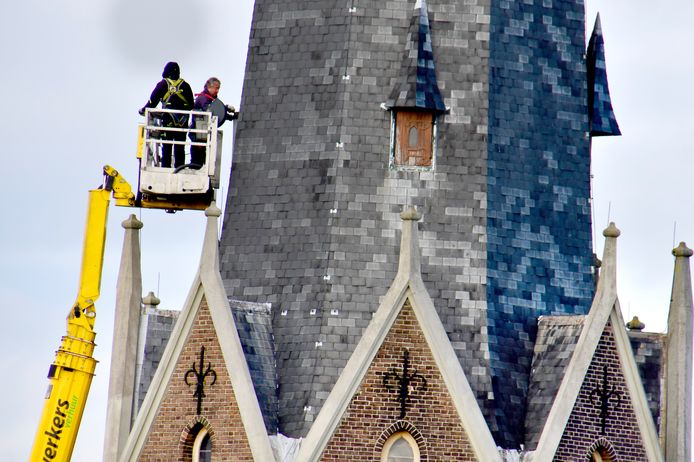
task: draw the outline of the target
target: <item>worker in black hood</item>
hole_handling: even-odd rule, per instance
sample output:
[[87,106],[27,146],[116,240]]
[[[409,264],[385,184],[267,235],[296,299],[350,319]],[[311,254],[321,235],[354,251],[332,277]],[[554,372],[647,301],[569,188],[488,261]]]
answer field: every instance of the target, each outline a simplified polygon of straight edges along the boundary
[[180,69],[178,63],[174,62],[168,62],[165,66],[162,75],[163,78],[176,79],[180,79]]
[[[180,78],[180,68],[176,62],[169,62],[165,65],[162,75],[163,79],[157,83],[147,103],[138,111],[143,116],[146,108],[154,108],[161,102],[161,109],[181,110],[188,111],[193,108],[193,93],[189,84],[184,80]],[[163,119],[163,126],[178,129],[182,131],[167,130],[163,131],[163,140],[160,167],[171,167],[172,147],[174,156],[174,168],[180,167],[185,164],[185,146],[186,134],[185,129],[188,124],[188,114],[165,113]],[[173,144],[172,141],[181,142],[181,144]]]

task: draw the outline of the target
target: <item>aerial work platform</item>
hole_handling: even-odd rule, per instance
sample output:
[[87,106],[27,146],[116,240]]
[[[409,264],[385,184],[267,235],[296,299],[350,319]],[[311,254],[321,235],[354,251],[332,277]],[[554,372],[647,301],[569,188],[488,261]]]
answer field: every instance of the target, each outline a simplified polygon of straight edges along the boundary
[[[205,210],[214,198],[214,190],[219,188],[222,150],[223,133],[218,128],[218,117],[210,112],[186,111],[158,109],[150,109],[145,111],[145,122],[139,126],[137,154],[140,164],[138,187],[134,203],[128,204],[116,202],[116,204],[148,208],[158,208],[173,211],[185,209]],[[183,144],[186,154],[186,163],[176,167],[162,167],[162,152],[166,145],[172,149]],[[167,114],[179,116],[185,115],[195,123],[184,127],[165,127],[163,121]],[[201,155],[204,151],[204,161],[202,165],[191,163],[191,153],[194,149]],[[185,141],[178,141],[171,138],[173,133],[182,133],[185,137]]]

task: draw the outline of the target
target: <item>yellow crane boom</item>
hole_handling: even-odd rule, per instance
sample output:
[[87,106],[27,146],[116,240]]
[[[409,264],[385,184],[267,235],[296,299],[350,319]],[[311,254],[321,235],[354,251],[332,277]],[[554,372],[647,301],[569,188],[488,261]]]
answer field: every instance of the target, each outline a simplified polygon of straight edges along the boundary
[[49,385],[46,393],[44,406],[29,462],[66,462],[70,460],[80,425],[96,364],[93,357],[95,333],[94,326],[96,315],[95,303],[100,294],[100,290],[108,211],[111,193],[119,205],[134,205],[135,198],[130,186],[114,168],[104,166],[104,183],[100,188],[89,191],[89,199],[78,296],[67,317],[67,330],[48,372]]
[[[95,334],[94,325],[96,314],[95,302],[100,294],[109,202],[112,194],[117,206],[163,209],[170,213],[179,210],[205,210],[214,199],[215,189],[219,187],[219,174],[221,162],[222,132],[217,130],[217,117],[210,112],[161,110],[147,109],[145,124],[139,130],[137,157],[141,162],[136,195],[129,184],[114,168],[107,165],[103,168],[103,185],[90,191],[78,296],[67,317],[67,330],[48,372],[49,383],[42,413],[29,462],[70,462],[96,365],[93,355]],[[191,146],[203,150],[202,165],[192,163],[173,169],[161,167],[160,156],[164,144],[178,143],[161,137],[161,124],[155,123],[167,112],[182,112],[195,121],[195,127],[185,130]]]

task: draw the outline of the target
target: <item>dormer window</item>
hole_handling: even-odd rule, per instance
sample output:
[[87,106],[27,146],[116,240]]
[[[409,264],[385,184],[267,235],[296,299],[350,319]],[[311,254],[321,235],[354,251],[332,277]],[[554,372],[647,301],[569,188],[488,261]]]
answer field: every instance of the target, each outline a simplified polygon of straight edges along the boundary
[[418,0],[411,20],[400,72],[386,102],[380,107],[391,111],[390,166],[395,169],[428,170],[435,168],[436,142],[436,129],[438,116],[447,112],[436,79],[432,37],[430,28],[426,0]]

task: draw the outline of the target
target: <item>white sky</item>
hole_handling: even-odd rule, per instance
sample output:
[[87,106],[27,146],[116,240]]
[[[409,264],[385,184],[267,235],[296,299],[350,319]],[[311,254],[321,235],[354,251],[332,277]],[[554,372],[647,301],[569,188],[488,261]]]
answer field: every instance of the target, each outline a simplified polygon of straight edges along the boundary
[[[134,186],[137,178],[135,152],[137,110],[145,103],[167,60],[179,61],[183,76],[198,93],[207,77],[214,75],[222,79],[221,99],[239,107],[252,0],[65,0],[59,1],[27,0],[2,2],[0,6],[0,87],[5,89],[8,104],[0,119],[5,164],[0,173],[5,218],[0,230],[0,302],[8,321],[2,341],[0,393],[3,397],[3,417],[0,421],[0,460],[27,460],[47,386],[46,374],[65,328],[65,317],[76,296],[88,190],[100,185],[102,164],[113,164]],[[692,138],[687,135],[694,122],[694,97],[689,89],[694,66],[690,45],[694,42],[694,1],[675,0],[659,4],[644,0],[587,0],[588,35],[598,9],[601,13],[611,94],[623,136],[593,140],[594,195],[598,254],[602,253],[602,230],[610,217],[623,232],[619,240],[619,291],[625,318],[637,313],[649,330],[664,331],[673,269],[673,239],[694,241],[694,218],[691,211]],[[178,309],[185,298],[198,262],[205,218],[199,212],[186,212],[169,215],[159,211],[140,211],[111,207],[97,329],[96,357],[100,360],[72,461],[77,462],[100,460],[102,452],[115,287],[123,233],[120,223],[134,212],[144,223],[142,234],[144,291],[159,291],[163,308]],[[228,182],[231,136],[227,133],[223,174]]]

